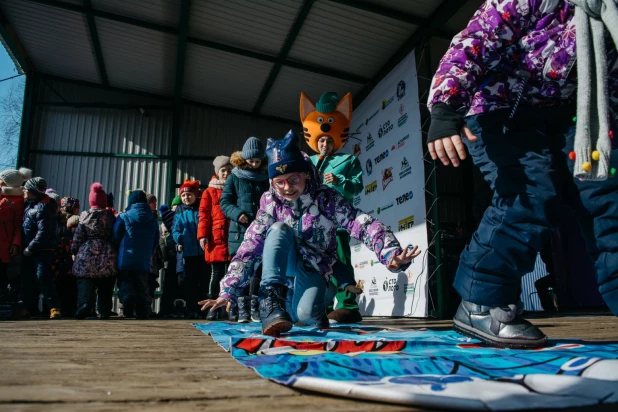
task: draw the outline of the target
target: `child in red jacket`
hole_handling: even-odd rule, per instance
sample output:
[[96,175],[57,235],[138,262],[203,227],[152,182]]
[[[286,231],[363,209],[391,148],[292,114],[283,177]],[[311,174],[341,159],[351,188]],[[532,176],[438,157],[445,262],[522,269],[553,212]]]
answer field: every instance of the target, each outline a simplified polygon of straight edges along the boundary
[[[204,250],[206,262],[212,265],[212,274],[209,287],[209,299],[215,299],[220,291],[220,282],[226,272],[230,257],[228,245],[229,221],[222,212],[219,202],[225,182],[232,169],[229,156],[217,156],[213,162],[215,174],[212,178],[207,189],[203,193],[199,208],[198,236],[200,247]],[[207,320],[216,320],[220,311],[216,310],[208,313]]]
[[13,202],[0,194],[0,296],[5,295],[8,284],[7,270],[12,256],[20,252],[21,244],[21,225],[16,224],[17,209]]

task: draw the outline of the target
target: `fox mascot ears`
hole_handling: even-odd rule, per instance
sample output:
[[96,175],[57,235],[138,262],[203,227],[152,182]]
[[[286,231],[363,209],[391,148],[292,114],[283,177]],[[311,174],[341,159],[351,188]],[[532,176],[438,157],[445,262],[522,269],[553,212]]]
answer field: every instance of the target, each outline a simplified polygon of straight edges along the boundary
[[352,98],[351,93],[348,93],[339,101],[337,94],[333,92],[327,92],[322,95],[316,104],[303,92],[301,92],[300,103],[300,115],[304,130],[304,136],[307,143],[315,152],[319,153],[318,144],[319,137],[328,136],[333,137],[334,143],[334,152],[340,150],[347,142],[349,135],[349,129],[352,116]]

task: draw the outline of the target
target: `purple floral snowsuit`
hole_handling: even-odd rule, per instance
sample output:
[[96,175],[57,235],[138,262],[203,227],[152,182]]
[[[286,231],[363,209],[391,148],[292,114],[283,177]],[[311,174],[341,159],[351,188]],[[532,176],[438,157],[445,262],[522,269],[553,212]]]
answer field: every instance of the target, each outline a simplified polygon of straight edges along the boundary
[[[437,102],[444,102],[468,116],[512,107],[522,86],[522,71],[531,75],[521,102],[537,106],[555,106],[574,96],[577,84],[575,74],[576,50],[574,6],[564,0],[486,0],[474,15],[466,28],[455,37],[443,58],[433,79],[428,102],[431,109]],[[615,58],[615,51],[612,45],[608,61],[613,63],[609,68],[610,97],[613,109],[618,108],[618,65]]]
[[394,253],[399,254],[403,252],[399,243],[392,232],[380,222],[360,210],[350,206],[340,194],[324,185],[319,186],[314,182],[318,181],[316,168],[311,164],[313,178],[308,181],[305,191],[299,199],[301,215],[296,215],[292,204],[280,197],[272,187],[262,195],[256,219],[247,230],[242,243],[231,263],[227,274],[221,282],[220,298],[235,301],[247,285],[261,263],[266,235],[269,229],[275,222],[282,222],[293,228],[298,251],[308,269],[324,276],[327,285],[333,273],[333,266],[337,260],[337,248],[336,231],[338,226],[347,230],[353,238],[361,241],[369,248],[375,252],[380,262],[386,266]]

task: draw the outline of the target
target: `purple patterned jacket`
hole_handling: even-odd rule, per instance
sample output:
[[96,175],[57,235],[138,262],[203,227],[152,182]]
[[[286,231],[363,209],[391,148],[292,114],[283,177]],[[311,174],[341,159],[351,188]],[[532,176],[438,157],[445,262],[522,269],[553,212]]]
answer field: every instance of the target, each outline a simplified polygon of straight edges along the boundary
[[[556,106],[573,97],[577,86],[575,71],[570,77],[571,69],[575,69],[576,55],[576,46],[574,6],[564,0],[486,0],[474,15],[465,29],[455,37],[443,58],[433,79],[428,102],[430,109],[438,102],[445,102],[464,115],[474,115],[512,107],[523,84],[521,72],[529,73],[530,77],[521,102],[537,106],[545,105]],[[610,40],[607,47],[608,53],[610,97],[613,112],[617,114],[618,102],[618,68],[615,49]]]
[[[228,272],[222,281],[220,297],[234,302],[247,285],[261,263],[264,245],[268,229],[276,222],[283,222],[293,227],[299,252],[307,268],[322,274],[328,283],[332,275],[332,268],[337,259],[337,250],[336,229],[340,227],[350,232],[351,237],[361,241],[370,249],[374,251],[382,264],[387,265],[393,253],[403,253],[400,245],[391,230],[377,220],[348,204],[338,192],[324,185],[318,186],[317,171],[305,154],[306,161],[310,163],[312,177],[308,182],[304,192],[299,199],[301,212],[298,216],[293,209],[293,204],[280,197],[272,187],[261,197],[260,206],[255,219],[245,233],[243,242],[231,262]],[[401,267],[396,272],[406,269]]]

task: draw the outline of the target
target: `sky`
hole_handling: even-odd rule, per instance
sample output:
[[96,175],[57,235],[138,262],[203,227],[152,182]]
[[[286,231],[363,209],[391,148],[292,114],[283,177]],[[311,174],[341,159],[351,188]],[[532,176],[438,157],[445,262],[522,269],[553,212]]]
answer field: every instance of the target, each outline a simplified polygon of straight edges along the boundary
[[[16,83],[25,82],[25,76],[20,76],[11,80],[1,81],[7,78],[17,75],[18,73],[17,69],[11,58],[1,43],[0,44],[0,101],[4,99],[8,93],[11,86]],[[0,115],[0,123],[3,121],[3,117]],[[1,123],[0,127],[2,127]]]

